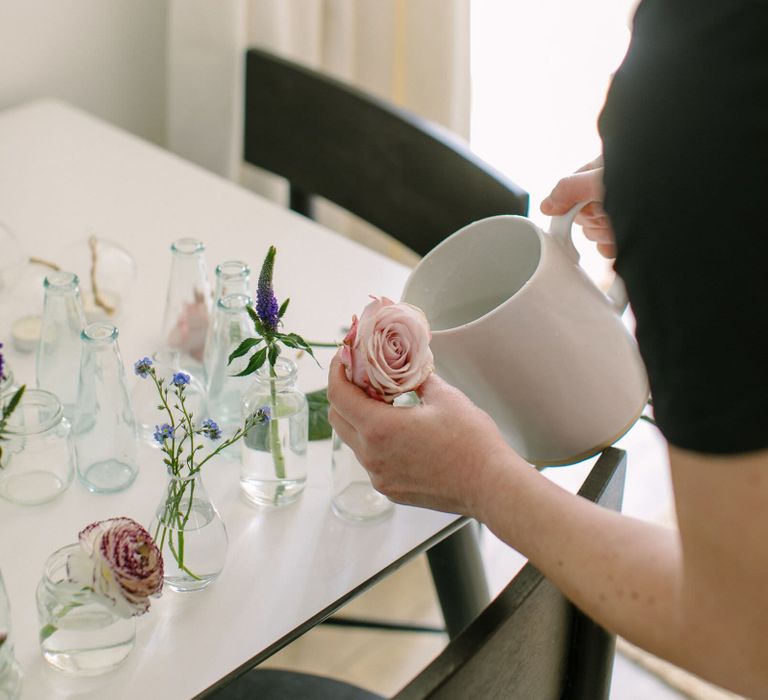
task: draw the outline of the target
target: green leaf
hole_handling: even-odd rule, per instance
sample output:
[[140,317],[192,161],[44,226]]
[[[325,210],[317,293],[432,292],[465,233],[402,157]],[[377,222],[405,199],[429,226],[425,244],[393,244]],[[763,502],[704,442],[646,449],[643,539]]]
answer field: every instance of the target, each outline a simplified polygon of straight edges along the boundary
[[256,311],[253,306],[249,305],[246,308],[246,309],[254,325],[257,334],[263,338],[268,338],[268,333],[263,324]]
[[327,389],[323,388],[306,395],[309,411],[309,441],[329,439],[331,437],[332,429],[328,420],[328,410],[330,405],[327,396]]
[[285,345],[305,351],[312,357],[320,367],[320,364],[315,356],[311,346],[299,335],[295,333],[290,333],[286,334],[281,334],[280,339]]
[[245,376],[253,373],[259,369],[263,365],[266,360],[268,347],[263,347],[252,356],[245,369],[233,376]]
[[282,334],[278,334],[276,339],[286,346],[291,348],[300,349],[300,347],[294,340],[287,336]]
[[270,346],[268,354],[269,362],[271,366],[274,366],[278,356],[280,353],[280,348],[278,344],[274,344]]
[[42,627],[39,634],[40,640],[42,642],[56,632],[57,628],[51,624],[47,624]]
[[231,364],[232,361],[248,353],[253,348],[259,345],[264,340],[261,338],[247,338],[241,342],[239,346],[229,355],[228,364]]
[[26,385],[22,385],[14,394],[10,401],[4,410],[5,417],[10,416],[14,411],[18,405],[26,389]]
[[288,307],[290,300],[290,298],[286,298],[284,302],[281,305],[278,312],[278,318],[281,320],[284,315]]

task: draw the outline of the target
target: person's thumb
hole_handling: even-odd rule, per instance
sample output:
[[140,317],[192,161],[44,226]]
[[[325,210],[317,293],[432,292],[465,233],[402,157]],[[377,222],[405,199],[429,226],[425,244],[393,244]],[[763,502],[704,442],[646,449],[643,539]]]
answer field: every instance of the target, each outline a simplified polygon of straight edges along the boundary
[[565,214],[578,202],[601,201],[603,196],[602,185],[602,170],[591,170],[573,174],[560,180],[548,197],[541,202],[540,209],[543,214],[553,216]]

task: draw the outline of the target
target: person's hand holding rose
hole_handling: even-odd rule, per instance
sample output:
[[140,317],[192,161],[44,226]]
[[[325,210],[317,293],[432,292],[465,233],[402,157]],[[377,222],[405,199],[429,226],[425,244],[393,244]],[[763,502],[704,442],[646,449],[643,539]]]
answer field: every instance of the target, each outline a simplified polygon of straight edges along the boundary
[[[358,460],[368,470],[374,488],[396,502],[470,515],[475,514],[480,504],[479,492],[485,489],[502,460],[499,455],[510,451],[490,416],[476,406],[462,393],[433,373],[433,359],[429,344],[431,337],[428,321],[421,310],[408,304],[375,298],[355,320],[342,348],[332,362],[329,373],[328,397],[330,402],[329,421],[338,435],[354,452]],[[406,408],[389,405],[399,394],[416,391],[422,403]]]

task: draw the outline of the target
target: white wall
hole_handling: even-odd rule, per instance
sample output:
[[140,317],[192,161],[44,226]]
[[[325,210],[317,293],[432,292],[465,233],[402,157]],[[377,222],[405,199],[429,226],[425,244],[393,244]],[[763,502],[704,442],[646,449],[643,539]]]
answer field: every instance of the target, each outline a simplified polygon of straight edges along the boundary
[[61,98],[150,140],[163,144],[165,136],[165,74],[166,0],[0,0],[0,110],[40,96]]

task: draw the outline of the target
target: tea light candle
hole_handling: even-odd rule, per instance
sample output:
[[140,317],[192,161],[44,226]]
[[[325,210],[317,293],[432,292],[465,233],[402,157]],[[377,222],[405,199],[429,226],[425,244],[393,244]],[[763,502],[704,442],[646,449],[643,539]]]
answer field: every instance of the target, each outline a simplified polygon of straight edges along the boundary
[[20,317],[12,324],[11,333],[11,338],[13,345],[19,352],[30,353],[34,351],[37,347],[40,335],[41,325],[41,317],[34,315]]

